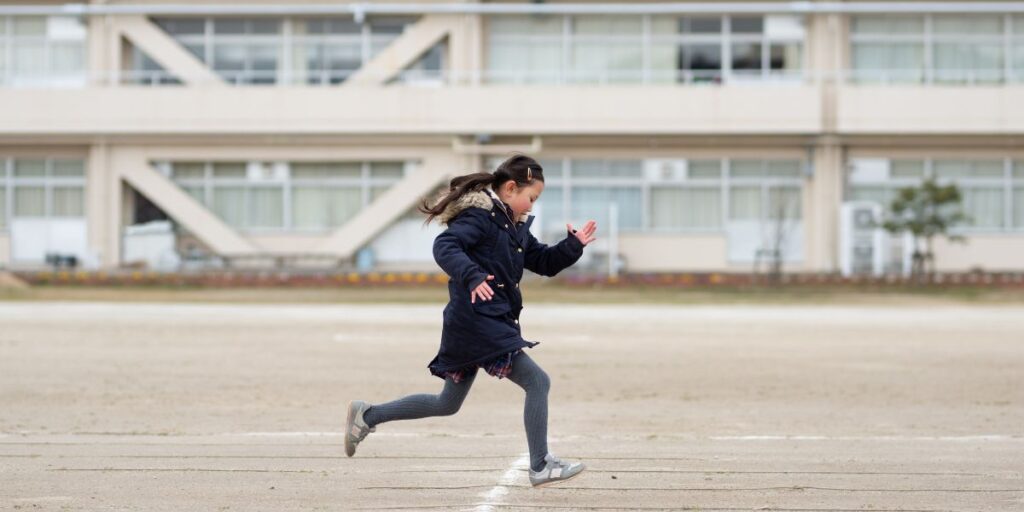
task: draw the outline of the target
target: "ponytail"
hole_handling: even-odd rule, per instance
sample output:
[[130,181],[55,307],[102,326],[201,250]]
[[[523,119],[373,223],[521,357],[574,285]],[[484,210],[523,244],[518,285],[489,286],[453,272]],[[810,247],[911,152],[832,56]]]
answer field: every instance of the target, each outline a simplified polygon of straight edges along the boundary
[[425,223],[429,224],[432,220],[443,213],[450,204],[468,193],[479,191],[489,187],[494,191],[508,181],[513,181],[520,187],[528,186],[536,180],[544,181],[543,170],[539,163],[532,158],[525,155],[516,154],[502,162],[493,173],[480,172],[456,177],[450,181],[448,192],[442,198],[432,205],[429,198],[424,198],[418,208],[420,212],[428,215]]

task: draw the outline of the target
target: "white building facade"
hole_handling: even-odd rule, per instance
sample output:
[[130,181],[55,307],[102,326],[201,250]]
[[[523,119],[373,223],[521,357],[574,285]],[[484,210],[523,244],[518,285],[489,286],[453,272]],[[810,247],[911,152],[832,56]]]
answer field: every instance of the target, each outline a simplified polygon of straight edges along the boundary
[[[440,228],[423,226],[415,206],[456,175],[488,169],[513,151],[528,153],[544,164],[547,187],[538,207],[537,235],[548,242],[564,237],[564,224],[598,220],[599,240],[586,263],[598,269],[610,257],[626,272],[748,271],[765,258],[780,257],[790,272],[834,272],[841,266],[840,209],[849,200],[886,204],[898,188],[932,177],[961,186],[969,222],[956,230],[968,243],[936,245],[939,270],[1024,271],[1024,2],[448,3],[236,3],[111,1],[83,4],[0,5],[0,266],[18,269],[43,265],[48,255],[73,255],[87,267],[104,269],[139,264],[168,269],[217,264],[287,264],[386,270],[433,270],[430,243]],[[897,250],[886,248],[886,270],[902,271]]]

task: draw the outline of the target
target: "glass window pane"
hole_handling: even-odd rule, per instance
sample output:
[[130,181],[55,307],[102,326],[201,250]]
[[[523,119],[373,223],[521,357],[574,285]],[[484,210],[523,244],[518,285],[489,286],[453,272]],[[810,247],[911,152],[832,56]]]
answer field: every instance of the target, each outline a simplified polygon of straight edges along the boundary
[[802,68],[802,45],[799,43],[775,43],[770,46],[769,61],[769,66],[771,70],[780,72],[785,75],[797,75]]
[[601,37],[616,36],[640,36],[642,31],[642,19],[638,16],[608,16],[582,15],[572,17],[574,34],[585,36],[597,36]]
[[1003,32],[1003,25],[1001,15],[968,15],[959,14],[955,15],[933,15],[933,32],[938,35],[965,35],[1000,36]]
[[1004,178],[1004,165],[1002,161],[996,160],[983,160],[981,161],[975,161],[971,162],[971,175],[975,177],[986,178]]
[[15,159],[14,162],[13,177],[44,177],[46,165],[45,160],[39,159]]
[[855,186],[850,191],[850,200],[859,201],[870,201],[875,202],[881,205],[885,208],[888,208],[893,193],[888,189],[884,187]]
[[362,193],[360,187],[330,187],[332,188],[304,186],[294,188],[292,199],[292,220],[294,227],[305,229],[321,229],[337,227],[342,225],[357,214],[362,209]]
[[769,219],[777,221],[784,220],[796,220],[801,218],[802,214],[802,204],[801,189],[798,187],[773,187],[768,190],[768,210],[767,214]]
[[936,177],[941,178],[952,179],[967,177],[969,168],[967,162],[958,160],[937,160],[933,162],[933,169]]
[[31,36],[44,37],[46,34],[46,16],[14,16],[10,18],[13,26],[13,36]]
[[205,20],[193,18],[187,19],[158,19],[154,20],[156,24],[169,34],[174,35],[202,35],[205,30]]
[[920,160],[893,160],[891,163],[890,174],[892,178],[912,178],[917,179],[924,178],[925,170],[924,161]]
[[404,174],[403,163],[387,162],[375,162],[370,164],[370,176],[374,179],[386,179],[397,180],[402,178]]
[[693,228],[708,229],[718,228],[721,224],[721,191],[716,188],[653,188],[651,192],[650,220],[652,229],[659,230],[693,229]]
[[[213,59],[213,66],[216,71],[243,71],[245,68],[245,64],[247,52],[245,44],[234,44],[218,43],[214,46]],[[240,76],[236,73],[230,73],[229,78],[234,79]]]
[[392,17],[394,18],[375,18],[370,20],[370,28],[372,33],[377,34],[383,34],[395,36],[399,35],[403,33],[407,25],[411,24],[415,20],[408,18]]
[[543,170],[543,174],[546,179],[560,179],[563,175],[563,162],[559,159],[555,160],[541,159],[539,162]]
[[618,221],[620,229],[639,229],[641,225],[641,193],[639,187],[584,187],[572,187],[570,201],[571,207],[570,222],[581,224],[589,220],[595,220],[600,223],[604,219],[608,219],[609,205],[615,202],[618,206]]
[[361,179],[362,175],[362,164],[349,162],[345,163],[329,162],[294,162],[290,164],[292,178],[300,180],[339,179]]
[[760,16],[753,16],[749,17],[745,16],[732,16],[730,21],[731,23],[731,32],[734,34],[759,34],[763,32],[763,24],[764,18]]
[[215,34],[222,35],[237,35],[245,33],[245,20],[241,19],[223,18],[219,18],[213,20],[213,29]]
[[643,167],[642,161],[638,160],[612,160],[607,163],[607,176],[612,177],[627,177],[638,178],[642,177]]
[[256,78],[262,81],[267,80],[274,81],[276,69],[277,71],[280,48],[277,44],[267,44],[263,45],[253,45],[249,47],[250,64]]
[[681,72],[680,80],[686,82],[699,81],[720,81],[722,67],[721,46],[717,44],[684,44],[679,47],[679,59],[678,68]]
[[52,200],[53,216],[62,217],[80,217],[84,215],[84,189],[80,186],[72,187],[54,187]]
[[81,42],[72,41],[68,42],[53,42],[50,46],[51,71],[58,75],[64,75],[75,74],[85,69],[85,46]]
[[688,179],[710,179],[717,180],[721,178],[721,160],[690,160],[688,163]]
[[988,82],[1001,80],[1003,75],[1003,53],[1001,44],[984,44],[961,42],[950,42],[934,44],[935,74],[937,80],[955,82]]
[[968,187],[962,189],[964,210],[969,218],[968,225],[976,227],[991,228],[998,228],[1003,226],[1003,190],[999,188],[992,188]]
[[857,35],[868,34],[891,35],[923,35],[924,31],[924,16],[898,16],[888,15],[882,16],[872,15],[870,16],[854,16],[852,22],[852,32]]
[[757,177],[762,177],[764,170],[764,162],[760,160],[732,160],[730,163],[730,176],[738,178]]
[[729,206],[729,218],[732,220],[759,220],[761,217],[761,187],[730,187]]
[[14,217],[42,217],[46,215],[45,200],[45,188],[41,186],[16,186],[14,189]]
[[205,190],[203,186],[181,186],[180,188],[190,196],[202,205],[206,205]]
[[638,160],[573,160],[572,164],[573,176],[579,178],[618,177],[629,177],[640,178],[642,175],[642,161]]
[[212,174],[214,179],[223,178],[230,178],[237,179],[246,177],[246,163],[233,163],[219,162],[212,165]]
[[173,164],[172,176],[176,180],[193,179],[205,179],[205,164],[201,163],[191,163],[177,162]]
[[7,200],[6,187],[0,185],[0,229],[6,228],[7,224]]
[[245,191],[244,187],[238,186],[218,186],[213,189],[213,210],[215,214],[228,224],[235,227],[244,227],[246,214],[245,203]]
[[791,160],[770,161],[767,162],[767,176],[774,177],[782,177],[799,178],[801,175],[801,165],[799,161]]
[[1019,228],[1024,228],[1024,186],[1015,186],[1013,190],[1013,202],[1014,208],[1013,217],[1014,227]]
[[255,19],[251,21],[251,33],[264,35],[271,34],[280,34],[282,22],[280,19],[267,18],[265,19]]
[[[542,222],[542,232],[561,232],[564,228],[564,224],[569,221],[565,216],[563,193],[563,188],[559,186],[546,185],[543,192],[538,200],[540,207],[540,214]],[[545,174],[547,174],[547,167],[545,167]]]
[[52,161],[52,175],[56,177],[84,177],[84,161],[80,160],[72,160],[56,159]]
[[249,189],[249,208],[250,212],[248,222],[248,226],[253,227],[263,227],[274,228],[283,226],[283,189],[276,187],[256,187]]
[[679,33],[684,34],[720,34],[722,31],[722,19],[719,15],[714,17],[679,17],[678,28]]
[[853,45],[852,52],[853,67],[856,71],[855,77],[859,80],[897,82],[908,82],[919,81],[923,79],[924,57],[924,45],[920,43],[864,43],[858,42]]
[[650,48],[650,63],[649,80],[654,83],[674,83],[679,79],[680,75],[677,71],[677,66],[682,62],[680,59],[680,47],[674,43],[668,42],[652,42]]
[[741,43],[732,45],[732,70],[743,71],[758,70],[762,69],[762,45],[755,43]]
[[1024,179],[1024,160],[1015,160],[1013,163],[1013,177],[1016,179]]
[[41,42],[28,42],[20,41],[13,44],[13,50],[11,70],[16,76],[32,79],[38,79],[44,76],[46,72],[46,58],[45,43]]

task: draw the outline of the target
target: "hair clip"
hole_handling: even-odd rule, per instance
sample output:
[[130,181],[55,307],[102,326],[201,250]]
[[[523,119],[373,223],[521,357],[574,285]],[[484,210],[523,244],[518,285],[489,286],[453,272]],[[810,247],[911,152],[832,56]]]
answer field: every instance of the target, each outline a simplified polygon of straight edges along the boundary
[[529,167],[527,167],[527,181],[532,181],[532,169]]

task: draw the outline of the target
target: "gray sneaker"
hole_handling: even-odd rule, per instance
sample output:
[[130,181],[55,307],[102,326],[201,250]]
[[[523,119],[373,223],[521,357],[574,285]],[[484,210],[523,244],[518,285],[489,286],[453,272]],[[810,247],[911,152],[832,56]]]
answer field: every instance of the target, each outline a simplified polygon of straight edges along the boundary
[[349,403],[348,410],[345,433],[345,450],[348,457],[352,457],[356,450],[356,446],[370,433],[375,432],[375,427],[369,427],[363,419],[364,412],[370,405],[364,401],[354,400]]
[[579,462],[572,463],[563,461],[553,455],[549,454],[545,456],[545,467],[540,471],[534,471],[530,468],[529,475],[531,484],[535,487],[545,486],[551,484],[571,479],[581,473],[585,468],[584,464]]

